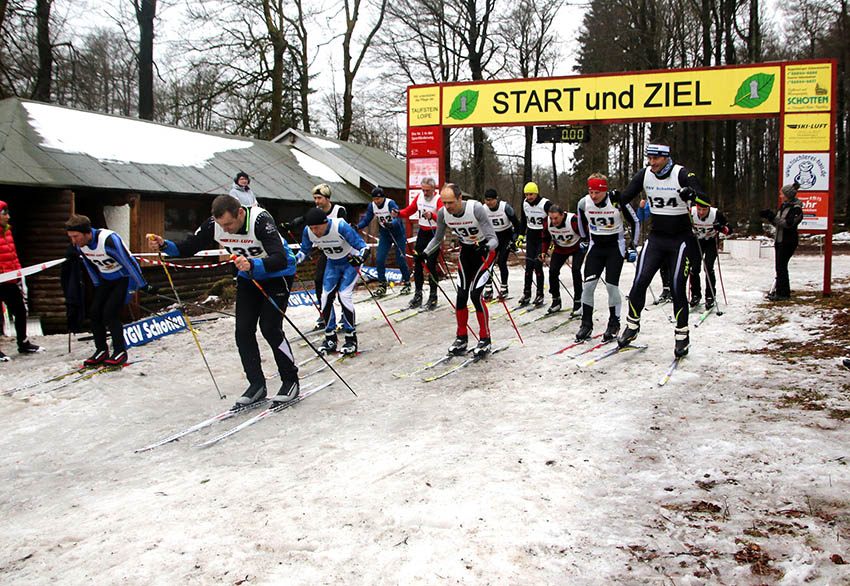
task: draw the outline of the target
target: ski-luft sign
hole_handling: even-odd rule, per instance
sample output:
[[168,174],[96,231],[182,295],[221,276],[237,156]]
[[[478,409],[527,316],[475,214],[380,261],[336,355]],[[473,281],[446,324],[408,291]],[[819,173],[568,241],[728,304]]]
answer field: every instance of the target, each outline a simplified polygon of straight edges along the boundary
[[764,63],[735,66],[614,73],[565,77],[482,81],[408,86],[408,133],[407,182],[409,203],[418,193],[422,177],[434,177],[439,185],[444,182],[445,156],[443,148],[446,128],[478,126],[539,126],[546,125],[755,118],[780,118],[780,185],[797,180],[805,210],[801,231],[825,233],[824,294],[830,294],[832,229],[834,189],[837,64],[836,59]]

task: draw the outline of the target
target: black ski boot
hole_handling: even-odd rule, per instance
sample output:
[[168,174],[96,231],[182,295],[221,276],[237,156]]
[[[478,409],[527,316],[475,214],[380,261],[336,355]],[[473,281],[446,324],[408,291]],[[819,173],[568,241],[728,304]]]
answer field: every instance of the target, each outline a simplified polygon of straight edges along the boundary
[[405,281],[403,281],[402,287],[400,291],[400,295],[406,295],[411,293],[411,285],[409,280]]
[[317,320],[313,328],[313,331],[316,331],[325,329],[326,325],[324,318],[320,316]]
[[83,361],[83,365],[87,367],[97,366],[103,363],[109,356],[108,351],[106,350],[96,350],[90,357]]
[[592,306],[583,304],[581,313],[582,317],[581,324],[576,336],[576,342],[582,342],[590,338],[592,334],[592,318],[593,308]]
[[500,290],[499,295],[502,300],[507,299],[508,295],[508,288],[507,284],[505,284],[501,286]]
[[538,293],[534,299],[533,303],[534,307],[538,307],[543,305],[545,300],[543,295],[542,293]]
[[706,296],[705,301],[705,309],[708,310],[715,306],[715,302],[713,297]]
[[635,318],[629,315],[626,319],[626,327],[618,338],[618,346],[622,348],[632,343],[637,338],[640,328],[640,318]]
[[686,325],[685,327],[675,329],[675,344],[674,355],[677,359],[686,356],[689,350],[689,329]]
[[459,356],[465,354],[467,350],[468,340],[468,335],[458,335],[455,340],[449,348],[447,352],[451,355]]
[[0,352],[0,361],[5,362],[10,361],[10,358],[7,356],[1,351]]
[[42,348],[32,343],[28,339],[18,344],[18,353],[24,354],[42,352],[43,350]]
[[607,342],[615,339],[620,328],[620,319],[615,315],[611,315],[613,316],[609,316],[607,327],[602,337],[602,341]]
[[344,355],[352,355],[358,353],[358,346],[356,333],[349,333],[351,334],[346,334],[344,344],[340,349],[340,353]]
[[260,381],[255,383],[251,383],[244,393],[237,399],[235,405],[230,409],[235,410],[242,409],[250,405],[266,398],[267,393],[265,381]]
[[122,350],[122,351],[113,352],[112,356],[104,360],[104,365],[113,366],[120,366],[124,365],[128,363],[128,356],[127,352]]
[[482,295],[483,299],[488,301],[493,299],[493,289],[492,284],[488,282],[484,287]]
[[551,314],[559,312],[562,310],[561,301],[560,297],[552,297],[552,305],[548,308],[547,313]]
[[428,302],[427,302],[426,309],[431,310],[436,309],[438,302],[437,297],[437,293],[436,289],[430,291]]
[[524,292],[522,296],[518,302],[518,306],[521,307],[525,306],[529,304],[531,300],[531,296],[530,293],[526,293]]
[[480,339],[477,345],[473,350],[473,356],[475,360],[479,360],[487,356],[491,351],[491,339],[488,337]]
[[693,308],[697,307],[700,304],[701,300],[701,296],[698,294],[694,295],[692,295],[690,302],[690,307]]
[[579,302],[575,302],[572,310],[569,316],[571,319],[582,315],[582,304]]
[[409,303],[407,308],[412,309],[419,308],[422,303],[422,290],[416,290],[413,297]]
[[284,381],[281,386],[277,394],[270,399],[272,404],[269,406],[273,408],[290,401],[298,397],[300,393],[300,384],[297,378],[290,381]]
[[327,334],[322,344],[318,350],[323,354],[330,354],[335,353],[337,349],[338,339],[336,333],[330,333],[332,334]]
[[376,297],[383,297],[387,294],[387,290],[388,284],[386,281],[381,281],[376,289],[375,294]]

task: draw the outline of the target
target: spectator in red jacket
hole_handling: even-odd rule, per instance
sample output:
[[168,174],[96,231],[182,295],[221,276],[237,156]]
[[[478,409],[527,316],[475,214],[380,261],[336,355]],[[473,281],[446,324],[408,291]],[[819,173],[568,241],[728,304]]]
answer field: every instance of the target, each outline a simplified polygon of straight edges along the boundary
[[[27,315],[22,288],[21,279],[17,278],[0,283],[0,301],[7,306],[14,320],[19,354],[33,353],[40,351],[40,347],[30,342],[27,338]],[[10,224],[10,214],[7,202],[0,201],[0,274],[20,269],[21,267],[16,251]],[[9,361],[8,357],[0,350],[0,361]]]

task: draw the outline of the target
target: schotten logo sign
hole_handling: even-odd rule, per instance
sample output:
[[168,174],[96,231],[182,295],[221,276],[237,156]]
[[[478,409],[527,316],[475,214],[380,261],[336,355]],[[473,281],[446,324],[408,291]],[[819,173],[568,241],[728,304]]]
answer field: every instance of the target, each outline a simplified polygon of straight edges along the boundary
[[124,326],[123,331],[124,340],[127,347],[137,346],[145,344],[151,341],[178,331],[186,329],[186,322],[180,311],[175,310],[170,312],[135,322]]

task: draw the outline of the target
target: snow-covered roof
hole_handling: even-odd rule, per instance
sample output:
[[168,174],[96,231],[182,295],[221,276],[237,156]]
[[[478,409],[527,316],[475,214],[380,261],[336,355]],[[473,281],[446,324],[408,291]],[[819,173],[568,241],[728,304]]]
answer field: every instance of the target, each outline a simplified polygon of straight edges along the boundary
[[179,128],[136,119],[95,113],[14,98],[0,101],[0,183],[11,185],[106,189],[143,193],[198,194],[217,194],[229,192],[233,177],[240,170],[250,174],[252,191],[260,198],[302,202],[310,202],[312,187],[319,183],[330,183],[336,202],[344,204],[369,203],[369,196],[313,155],[298,149],[295,145]]
[[361,186],[365,184],[381,187],[385,189],[397,189],[402,190],[406,188],[406,166],[404,161],[376,148],[330,138],[317,136],[289,128],[272,141],[281,144],[290,144],[320,160],[350,183]]

